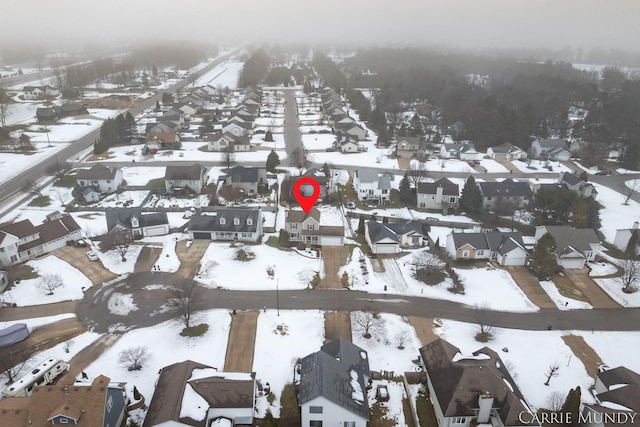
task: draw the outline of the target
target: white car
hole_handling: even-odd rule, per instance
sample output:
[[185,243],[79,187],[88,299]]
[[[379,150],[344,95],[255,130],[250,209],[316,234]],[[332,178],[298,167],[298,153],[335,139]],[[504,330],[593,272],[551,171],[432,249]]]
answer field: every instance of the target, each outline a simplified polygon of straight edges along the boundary
[[88,257],[90,261],[97,261],[99,259],[97,253],[93,251],[89,251],[88,253],[87,251],[87,257]]

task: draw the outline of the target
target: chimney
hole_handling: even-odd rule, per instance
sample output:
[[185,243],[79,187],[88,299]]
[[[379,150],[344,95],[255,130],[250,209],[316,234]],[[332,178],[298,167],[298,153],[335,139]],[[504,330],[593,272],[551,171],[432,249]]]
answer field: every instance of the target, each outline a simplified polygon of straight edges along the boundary
[[477,424],[485,423],[489,423],[494,397],[487,391],[479,396],[478,402],[479,406],[479,411],[477,417]]

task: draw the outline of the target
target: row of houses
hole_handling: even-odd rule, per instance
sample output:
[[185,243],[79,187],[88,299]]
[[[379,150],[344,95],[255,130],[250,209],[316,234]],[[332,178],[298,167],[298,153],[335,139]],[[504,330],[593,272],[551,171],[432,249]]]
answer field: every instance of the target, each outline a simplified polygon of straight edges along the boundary
[[42,107],[36,109],[36,117],[38,122],[52,122],[64,117],[84,115],[89,114],[89,113],[85,105],[79,103],[67,102],[60,106]]

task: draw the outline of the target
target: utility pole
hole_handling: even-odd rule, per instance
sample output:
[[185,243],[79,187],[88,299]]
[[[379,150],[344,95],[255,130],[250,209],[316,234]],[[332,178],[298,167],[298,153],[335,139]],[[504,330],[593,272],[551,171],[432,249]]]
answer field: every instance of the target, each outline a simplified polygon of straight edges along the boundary
[[276,286],[276,297],[277,313],[278,318],[279,316],[279,279],[277,279]]

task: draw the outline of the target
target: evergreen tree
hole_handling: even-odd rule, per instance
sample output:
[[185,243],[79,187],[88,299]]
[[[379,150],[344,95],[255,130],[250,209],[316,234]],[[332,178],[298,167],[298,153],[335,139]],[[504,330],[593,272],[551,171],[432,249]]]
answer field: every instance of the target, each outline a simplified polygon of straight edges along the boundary
[[122,144],[127,142],[127,134],[126,123],[123,115],[119,114],[115,119],[116,139],[116,144]]
[[156,105],[155,109],[158,110],[162,109],[161,108],[161,105],[159,99],[157,102],[156,100]]
[[384,218],[383,216],[382,223],[384,224],[388,223],[388,218],[386,215]]
[[475,180],[473,176],[469,176],[463,188],[462,193],[460,199],[460,208],[464,211],[468,213],[473,214],[479,213],[482,209],[482,195],[480,189]]
[[601,224],[600,211],[601,206],[593,197],[589,197],[591,198],[586,199],[586,206],[585,210],[586,218],[586,222],[585,226],[591,228],[597,232],[601,228]]
[[531,266],[540,280],[549,280],[559,269],[556,256],[556,242],[552,235],[546,232],[537,242],[531,254],[530,263]]
[[271,130],[267,130],[265,134],[264,141],[268,142],[272,142],[274,141],[272,132]]
[[360,215],[358,224],[357,233],[360,235],[364,235],[365,231],[365,221],[363,216],[361,215]]
[[267,171],[271,172],[275,172],[277,166],[280,165],[280,160],[278,154],[273,150],[272,149],[268,156],[266,162],[266,167]]
[[130,112],[127,112],[124,118],[125,120],[126,138],[129,143],[133,135],[137,133],[136,130],[136,124],[135,120],[133,116]]
[[579,414],[581,402],[581,390],[580,386],[577,386],[576,389],[571,389],[568,394],[566,399],[561,409],[561,413],[570,413],[571,415],[572,425],[578,425]]
[[278,245],[281,247],[288,247],[289,245],[290,238],[289,234],[286,230],[282,229],[281,229],[279,233]]
[[173,102],[173,97],[172,93],[164,91],[162,95],[162,104],[166,106],[171,105]]
[[322,167],[323,172],[326,178],[330,178],[330,168],[329,166],[325,161]]
[[408,172],[405,173],[399,185],[399,192],[400,198],[402,202],[408,205],[412,205],[414,204],[413,200],[414,194],[411,188],[410,183],[408,176]]

